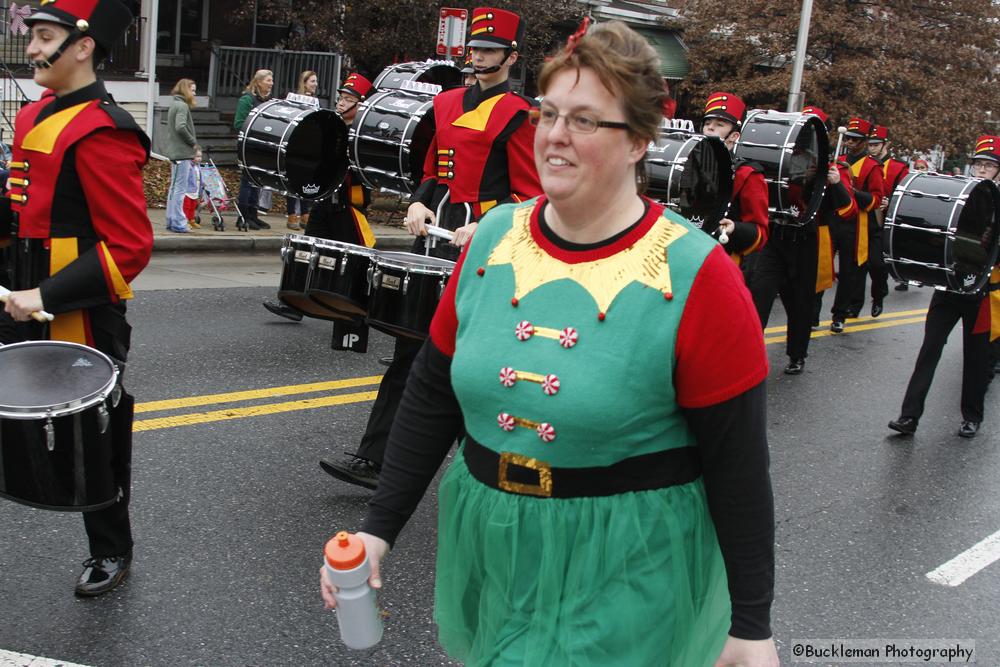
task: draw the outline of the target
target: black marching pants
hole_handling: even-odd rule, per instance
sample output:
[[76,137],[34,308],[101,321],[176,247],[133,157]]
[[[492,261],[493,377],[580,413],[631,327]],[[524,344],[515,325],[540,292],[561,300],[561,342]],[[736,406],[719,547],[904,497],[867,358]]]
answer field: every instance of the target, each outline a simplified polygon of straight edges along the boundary
[[831,313],[834,320],[844,320],[851,309],[851,300],[855,283],[861,281],[863,291],[867,264],[860,266],[856,265],[856,254],[857,234],[856,221],[837,221],[829,225],[834,252],[838,255],[837,285]]
[[984,416],[984,399],[988,378],[989,346],[989,331],[972,334],[980,309],[981,299],[965,297],[936,290],[932,297],[925,324],[924,338],[902,403],[901,416],[919,418],[923,414],[927,394],[930,388],[938,362],[949,335],[957,322],[961,320],[963,325],[963,374],[961,402],[962,420],[981,422]]
[[752,297],[762,324],[762,328],[766,328],[775,297],[780,296],[787,315],[786,353],[790,359],[803,359],[807,357],[813,319],[818,252],[816,235],[800,230],[786,230],[778,228],[773,230],[767,243],[761,251],[749,286]]
[[881,233],[882,229],[875,220],[875,215],[872,211],[868,224],[869,236],[869,256],[866,272],[859,272],[854,282],[850,305],[850,312],[860,312],[863,307],[865,298],[865,288],[867,276],[871,275],[871,297],[873,301],[882,301],[888,294],[888,270],[883,257],[883,241]]

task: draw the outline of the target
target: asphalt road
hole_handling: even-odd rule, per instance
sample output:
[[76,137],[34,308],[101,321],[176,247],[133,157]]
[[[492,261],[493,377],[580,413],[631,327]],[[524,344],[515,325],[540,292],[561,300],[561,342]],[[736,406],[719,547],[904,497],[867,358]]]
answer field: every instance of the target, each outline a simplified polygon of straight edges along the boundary
[[[0,666],[5,650],[87,665],[433,665],[450,664],[436,643],[432,612],[436,493],[429,493],[387,561],[381,604],[387,615],[384,641],[369,653],[350,652],[339,643],[334,615],[322,608],[316,587],[323,543],[335,530],[359,526],[369,493],[333,480],[319,469],[317,459],[356,447],[382,370],[376,359],[391,353],[391,338],[373,332],[368,355],[330,351],[330,324],[314,319],[295,324],[269,315],[259,301],[272,295],[280,267],[273,255],[159,255],[140,279],[129,316],[135,328],[126,384],[144,410],[137,414],[132,504],[137,556],[128,583],[100,600],[76,600],[71,590],[87,548],[80,517],[1,502]],[[930,582],[925,575],[1000,529],[1000,441],[989,419],[976,440],[958,439],[961,344],[956,332],[946,349],[916,438],[893,437],[884,425],[895,416],[922,336],[921,319],[930,291],[891,292],[883,317],[850,321],[847,335],[815,337],[804,375],[785,377],[780,305],[769,328],[769,430],[777,523],[777,580],[773,624],[783,664],[793,664],[792,644],[803,639],[946,638],[976,641],[978,664],[1000,665],[997,623],[1000,595],[1000,563],[992,563],[955,588]],[[997,391],[987,396],[987,414],[996,413]],[[305,384],[356,379],[350,386]]]

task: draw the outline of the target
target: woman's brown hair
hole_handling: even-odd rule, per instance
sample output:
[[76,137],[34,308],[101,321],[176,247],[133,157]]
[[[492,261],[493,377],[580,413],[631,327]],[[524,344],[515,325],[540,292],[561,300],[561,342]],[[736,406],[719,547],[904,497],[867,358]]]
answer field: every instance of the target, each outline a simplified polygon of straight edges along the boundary
[[195,98],[191,88],[196,85],[193,80],[186,78],[181,78],[175,85],[171,91],[171,95],[181,96],[190,108],[194,108],[196,105]]
[[619,97],[631,137],[653,142],[658,137],[663,115],[663,104],[666,94],[659,68],[659,59],[656,52],[643,37],[620,21],[612,21],[594,26],[584,35],[550,58],[543,67],[538,78],[538,88],[543,95],[555,75],[565,70],[591,69],[607,89]]

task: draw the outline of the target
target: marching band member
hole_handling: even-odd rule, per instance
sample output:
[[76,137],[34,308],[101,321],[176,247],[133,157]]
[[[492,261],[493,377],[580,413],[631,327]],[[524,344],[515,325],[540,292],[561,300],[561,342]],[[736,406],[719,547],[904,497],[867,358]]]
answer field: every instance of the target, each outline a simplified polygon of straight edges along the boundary
[[[428,222],[456,232],[451,246],[440,244],[430,253],[453,261],[475,231],[480,217],[497,204],[525,201],[541,192],[532,152],[534,129],[526,120],[535,101],[511,91],[508,76],[523,44],[524,23],[516,13],[489,7],[477,7],[472,12],[469,44],[477,85],[445,91],[434,96],[433,109],[427,115],[436,129],[425,160],[423,181],[412,196],[405,220],[407,229],[417,237],[413,252],[423,253]],[[396,339],[393,360],[383,378],[358,452],[336,461],[321,461],[322,468],[334,477],[355,484],[374,489],[391,425],[413,360],[420,347],[420,342],[401,337]]]
[[[872,240],[871,260],[869,270],[872,281],[871,291],[872,303],[872,317],[878,317],[883,309],[883,301],[888,292],[888,271],[882,256],[882,239],[881,230],[887,208],[893,192],[909,171],[907,164],[892,157],[889,151],[890,141],[888,137],[888,127],[876,125],[868,141],[868,154],[882,165],[885,195],[877,213],[877,225]],[[863,301],[863,284],[855,294],[856,301]],[[897,291],[904,291],[908,288],[905,282],[897,285]]]
[[[832,220],[851,220],[857,212],[847,166],[842,163],[830,163],[827,174],[827,187],[817,214],[812,223],[803,227],[793,226],[772,222],[768,241],[759,254],[757,262],[748,282],[762,327],[766,329],[775,296],[780,296],[787,316],[786,352],[790,360],[784,370],[786,374],[801,374],[804,369],[811,333],[816,295],[832,285],[832,251],[829,229]],[[815,115],[829,128],[829,120],[821,108],[809,106],[802,113]]]
[[[915,434],[924,409],[925,400],[944,346],[952,329],[961,319],[963,327],[963,363],[961,401],[962,421],[957,435],[970,439],[978,433],[985,414],[984,405],[990,372],[990,342],[1000,337],[1000,266],[993,268],[987,291],[970,296],[934,289],[926,319],[924,337],[903,401],[899,417],[889,422],[889,428],[905,435]],[[972,176],[996,181],[1000,180],[1000,137],[985,135],[979,138],[972,158]],[[982,244],[995,243],[995,239],[983,238]]]
[[[739,158],[735,165],[732,201],[726,217],[720,221],[719,228],[730,237],[725,247],[731,257],[738,266],[742,264],[744,258],[763,247],[768,238],[768,190],[761,165]],[[742,99],[732,93],[719,92],[709,95],[706,104],[702,134],[721,138],[732,153],[735,149],[747,108]]]
[[[129,349],[131,329],[125,318],[125,301],[133,296],[129,284],[149,262],[153,239],[143,188],[142,169],[149,156],[149,140],[132,117],[114,103],[94,71],[134,20],[128,9],[118,0],[51,0],[25,20],[32,30],[26,53],[34,69],[34,81],[46,89],[39,101],[27,105],[18,112],[11,165],[11,201],[17,220],[14,242],[14,288],[0,317],[8,322],[0,330],[17,335],[0,342],[41,339],[77,342],[97,348],[123,366]],[[115,480],[120,490],[119,499],[107,508],[82,514],[91,552],[74,590],[78,596],[98,596],[120,585],[129,571],[133,548],[129,510],[133,397],[123,392],[119,403],[109,410]],[[48,326],[28,321],[31,313],[43,309],[57,316]],[[84,439],[99,437],[84,430]]]
[[[850,169],[853,189],[858,211],[853,220],[833,223],[831,229],[834,246],[839,256],[838,284],[832,308],[831,332],[843,333],[845,319],[858,316],[861,304],[852,305],[851,300],[860,281],[863,295],[871,249],[871,238],[878,235],[877,227],[872,219],[884,196],[884,188],[881,165],[868,155],[867,142],[873,126],[869,121],[856,117],[850,119],[844,139],[844,144],[847,150],[846,159]],[[877,312],[881,313],[881,304],[879,300]]]
[[[890,141],[888,137],[888,130],[885,126],[877,125],[869,139],[869,154],[882,163],[885,186],[885,196],[880,208],[880,216],[883,220],[891,197],[895,189],[909,172],[908,164],[890,156],[889,151]],[[895,291],[908,291],[908,283],[902,282],[896,285]],[[872,292],[874,312],[875,287],[875,276],[872,275],[873,283]],[[885,277],[887,281],[887,271]],[[873,312],[873,317],[877,315]]]
[[[536,118],[535,160],[546,194],[530,202],[502,206],[488,213],[457,264],[406,386],[379,483],[359,536],[372,563],[372,584],[381,587],[379,566],[459,436],[463,443],[441,481],[434,614],[441,644],[452,657],[470,665],[636,665],[776,667],[779,663],[768,620],[773,594],[773,503],[768,472],[764,385],[768,365],[760,328],[740,273],[719,245],[682,218],[638,194],[638,168],[662,121],[662,89],[656,53],[644,39],[620,22],[601,23],[547,62],[538,79],[544,98]],[[328,607],[336,606],[331,583],[323,576],[320,590]]]
[[[345,180],[333,196],[316,203],[311,210],[303,214],[304,234],[316,238],[341,241],[373,248],[375,239],[364,212],[371,201],[370,189],[361,182],[355,183],[356,177],[349,169]],[[357,112],[357,105],[364,101],[373,88],[372,83],[357,72],[349,74],[340,90],[336,110],[348,126],[352,124]],[[301,321],[302,313],[277,299],[267,299],[262,303],[266,309],[276,315],[295,321]],[[341,349],[337,343],[342,340],[341,330],[346,325],[337,320],[334,324],[333,349]],[[364,346],[360,342],[352,349],[361,350]]]

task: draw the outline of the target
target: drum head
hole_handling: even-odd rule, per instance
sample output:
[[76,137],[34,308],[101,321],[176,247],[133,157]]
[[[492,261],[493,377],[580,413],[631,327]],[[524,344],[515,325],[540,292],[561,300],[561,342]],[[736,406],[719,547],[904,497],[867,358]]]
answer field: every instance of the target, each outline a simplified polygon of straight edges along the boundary
[[997,260],[998,250],[998,231],[1000,231],[1000,189],[995,182],[980,180],[968,193],[968,197],[960,212],[956,226],[952,255],[957,279],[963,288],[975,285],[978,292]]
[[708,137],[685,132],[668,130],[662,132],[657,142],[650,148],[646,158],[648,186],[647,194],[663,202],[709,233],[715,229],[724,216],[732,195],[733,178],[732,159],[724,143],[716,137]]
[[108,396],[117,376],[117,370],[110,358],[95,349],[79,344],[56,341],[30,341],[0,347],[0,377],[4,378],[0,386],[0,416],[12,418],[37,418],[52,409],[54,415],[69,414],[91,406]]
[[378,93],[362,104],[350,132],[350,156],[368,186],[406,194],[412,193],[422,180],[424,159],[433,139],[434,126],[427,114],[433,103],[433,96],[398,90],[389,90]]
[[401,269],[419,273],[450,274],[454,268],[455,262],[435,257],[403,252],[382,252],[377,254],[374,261],[377,268],[388,268]]
[[405,83],[410,81],[438,85],[444,90],[463,85],[462,75],[458,67],[449,62],[436,61],[426,62],[413,62],[399,63],[385,68],[374,81],[373,86],[379,90],[405,89]]
[[321,199],[331,193],[343,183],[349,166],[347,155],[347,141],[348,129],[342,118],[336,112],[326,109],[317,109],[303,118],[292,132],[285,148],[285,179],[291,193],[309,200]]

